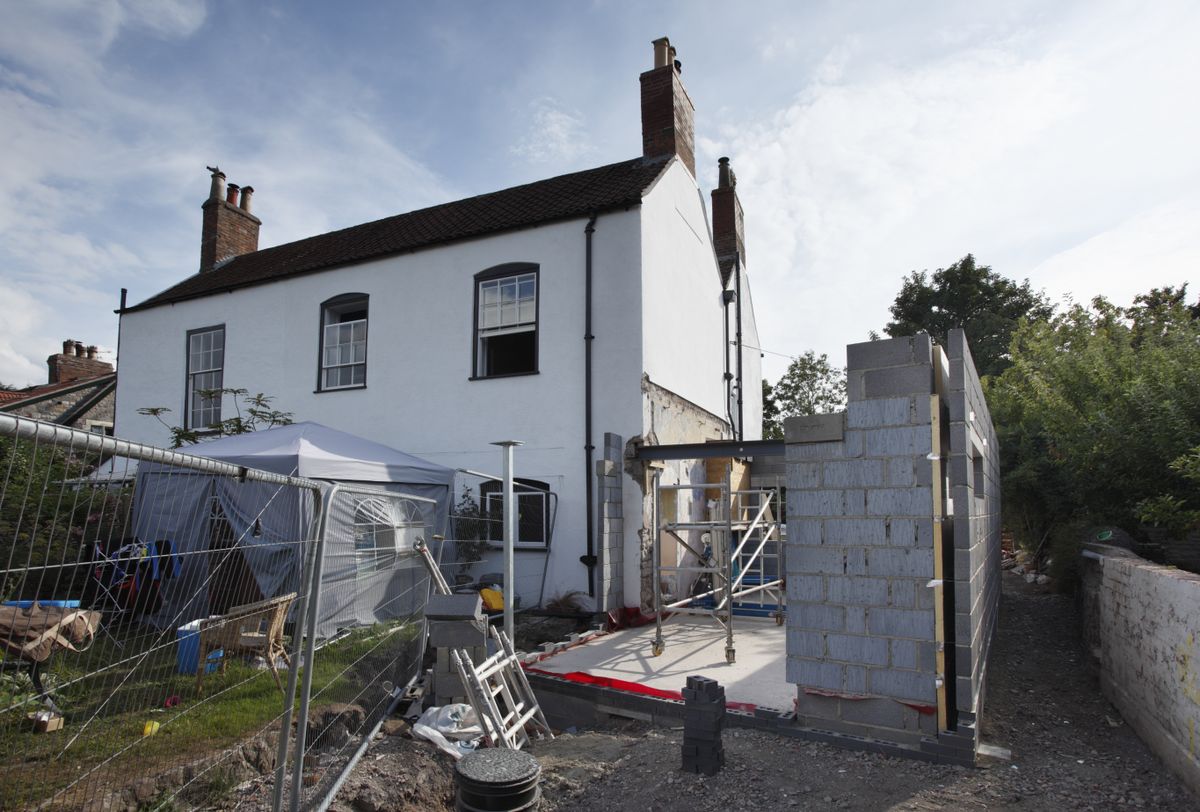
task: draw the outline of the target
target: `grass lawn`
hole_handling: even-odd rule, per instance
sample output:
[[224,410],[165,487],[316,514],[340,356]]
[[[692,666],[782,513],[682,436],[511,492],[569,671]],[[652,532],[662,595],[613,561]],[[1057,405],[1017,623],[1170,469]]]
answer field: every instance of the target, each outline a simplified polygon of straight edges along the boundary
[[[269,726],[283,712],[283,697],[270,672],[239,661],[227,662],[225,671],[205,675],[202,694],[198,694],[195,675],[178,674],[175,640],[143,626],[116,631],[117,641],[101,634],[88,652],[59,652],[54,655],[45,679],[65,717],[64,729],[42,735],[31,731],[24,714],[40,708],[40,703],[9,710],[25,690],[7,669],[0,685],[0,809],[22,809],[55,796],[56,806],[76,809],[89,799],[194,762],[241,742]],[[369,706],[380,701],[383,680],[402,685],[416,660],[415,643],[420,626],[399,621],[355,630],[318,650],[313,671],[313,707],[341,701]],[[158,722],[157,733],[144,735],[146,724]],[[171,697],[178,697],[178,704],[166,708]],[[286,687],[287,671],[280,673]]]

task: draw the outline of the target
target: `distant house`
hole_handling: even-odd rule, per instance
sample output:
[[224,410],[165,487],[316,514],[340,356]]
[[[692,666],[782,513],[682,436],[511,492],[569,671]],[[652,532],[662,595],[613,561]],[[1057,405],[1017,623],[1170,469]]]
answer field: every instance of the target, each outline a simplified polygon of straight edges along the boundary
[[0,411],[108,435],[113,434],[116,375],[112,364],[97,359],[97,346],[85,346],[80,342],[69,339],[63,342],[62,352],[47,358],[49,370],[47,383],[16,390],[0,390]]
[[[231,401],[206,397],[204,391],[233,386],[270,394],[299,420],[317,421],[455,468],[496,471],[501,457],[492,441],[521,440],[515,467],[529,487],[557,493],[557,512],[550,516],[552,500],[527,499],[522,510],[545,511],[541,528],[554,524],[552,544],[544,531],[521,539],[517,587],[526,605],[538,599],[546,559],[545,596],[577,589],[611,606],[640,603],[649,537],[641,528],[651,506],[643,473],[622,474],[626,443],[758,439],[762,430],[760,358],[735,177],[725,158],[709,206],[696,181],[693,106],[667,39],[654,42],[654,67],[640,75],[643,153],[632,159],[395,216],[258,251],[259,218],[251,211],[252,187],[239,188],[214,168],[203,215],[199,271],[122,312],[119,350],[123,371],[117,390],[116,432],[123,438],[161,444],[168,439],[162,424],[137,412],[140,407],[167,405],[188,428],[203,428],[230,414]],[[699,465],[668,474],[687,479]]]

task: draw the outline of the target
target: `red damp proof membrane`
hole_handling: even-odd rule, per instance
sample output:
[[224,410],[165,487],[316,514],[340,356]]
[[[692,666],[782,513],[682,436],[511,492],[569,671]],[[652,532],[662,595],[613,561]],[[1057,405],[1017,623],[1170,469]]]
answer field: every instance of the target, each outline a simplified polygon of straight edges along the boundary
[[[682,701],[682,695],[680,691],[657,688],[614,678],[592,675],[585,672],[572,672],[562,673],[526,666],[525,671],[579,683],[662,699]],[[726,707],[731,710],[753,712],[757,706],[753,703],[726,701]]]

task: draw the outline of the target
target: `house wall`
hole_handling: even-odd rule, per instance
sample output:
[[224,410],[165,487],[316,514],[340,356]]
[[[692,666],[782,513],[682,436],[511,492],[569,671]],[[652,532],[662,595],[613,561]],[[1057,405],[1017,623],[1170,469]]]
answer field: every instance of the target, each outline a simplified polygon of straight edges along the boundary
[[931,343],[928,334],[848,346],[848,403],[846,412],[785,420],[788,493],[787,593],[787,680],[798,685],[797,710],[801,725],[888,742],[913,752],[956,763],[972,763],[978,740],[977,715],[999,594],[999,503],[995,436],[962,333],[950,336],[950,354]]
[[[294,413],[295,420],[312,420],[378,441],[445,465],[499,473],[502,455],[490,443],[504,438],[526,441],[515,453],[516,475],[547,481],[561,499],[545,594],[587,589],[586,568],[578,561],[585,548],[585,477],[592,477],[584,457],[584,224],[582,219],[468,241],[131,313],[122,316],[116,431],[123,438],[158,444],[167,442],[167,431],[152,418],[136,414],[140,406],[169,406],[172,420],[183,415],[185,379],[185,338],[187,330],[218,324],[226,325],[225,385],[274,395],[276,407]],[[601,448],[606,430],[631,438],[642,432],[641,377],[642,320],[637,295],[642,254],[638,209],[600,215],[594,238],[594,441]],[[474,273],[508,261],[539,264],[539,374],[472,381]],[[350,291],[370,294],[366,389],[316,393],[320,302]],[[518,556],[518,591],[526,605],[537,599],[544,555],[524,552]]]

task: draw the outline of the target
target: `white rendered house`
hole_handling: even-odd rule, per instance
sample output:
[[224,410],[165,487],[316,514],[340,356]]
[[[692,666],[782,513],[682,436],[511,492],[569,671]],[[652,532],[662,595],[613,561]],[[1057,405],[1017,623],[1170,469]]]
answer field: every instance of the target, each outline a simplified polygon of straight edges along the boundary
[[[232,404],[204,400],[196,391],[231,386],[272,395],[278,408],[451,467],[497,472],[500,458],[494,440],[520,439],[515,470],[559,495],[552,549],[537,539],[521,542],[516,585],[524,606],[537,601],[546,562],[545,597],[573,590],[594,596],[598,610],[639,605],[641,594],[646,477],[604,446],[609,433],[627,442],[670,443],[759,438],[761,430],[760,359],[734,176],[723,159],[711,219],[695,177],[692,107],[666,39],[655,42],[655,67],[641,75],[644,155],[630,160],[396,216],[257,251],[258,219],[250,211],[251,188],[239,189],[215,169],[204,218],[200,272],[122,312],[115,431],[121,438],[163,444],[168,438],[162,424],[137,412],[143,406],[166,406],[189,427],[200,428],[228,414]],[[619,473],[619,492],[598,486],[597,467],[607,455]],[[668,480],[689,481],[697,466],[680,463],[667,472]],[[610,556],[597,566],[603,535]]]

